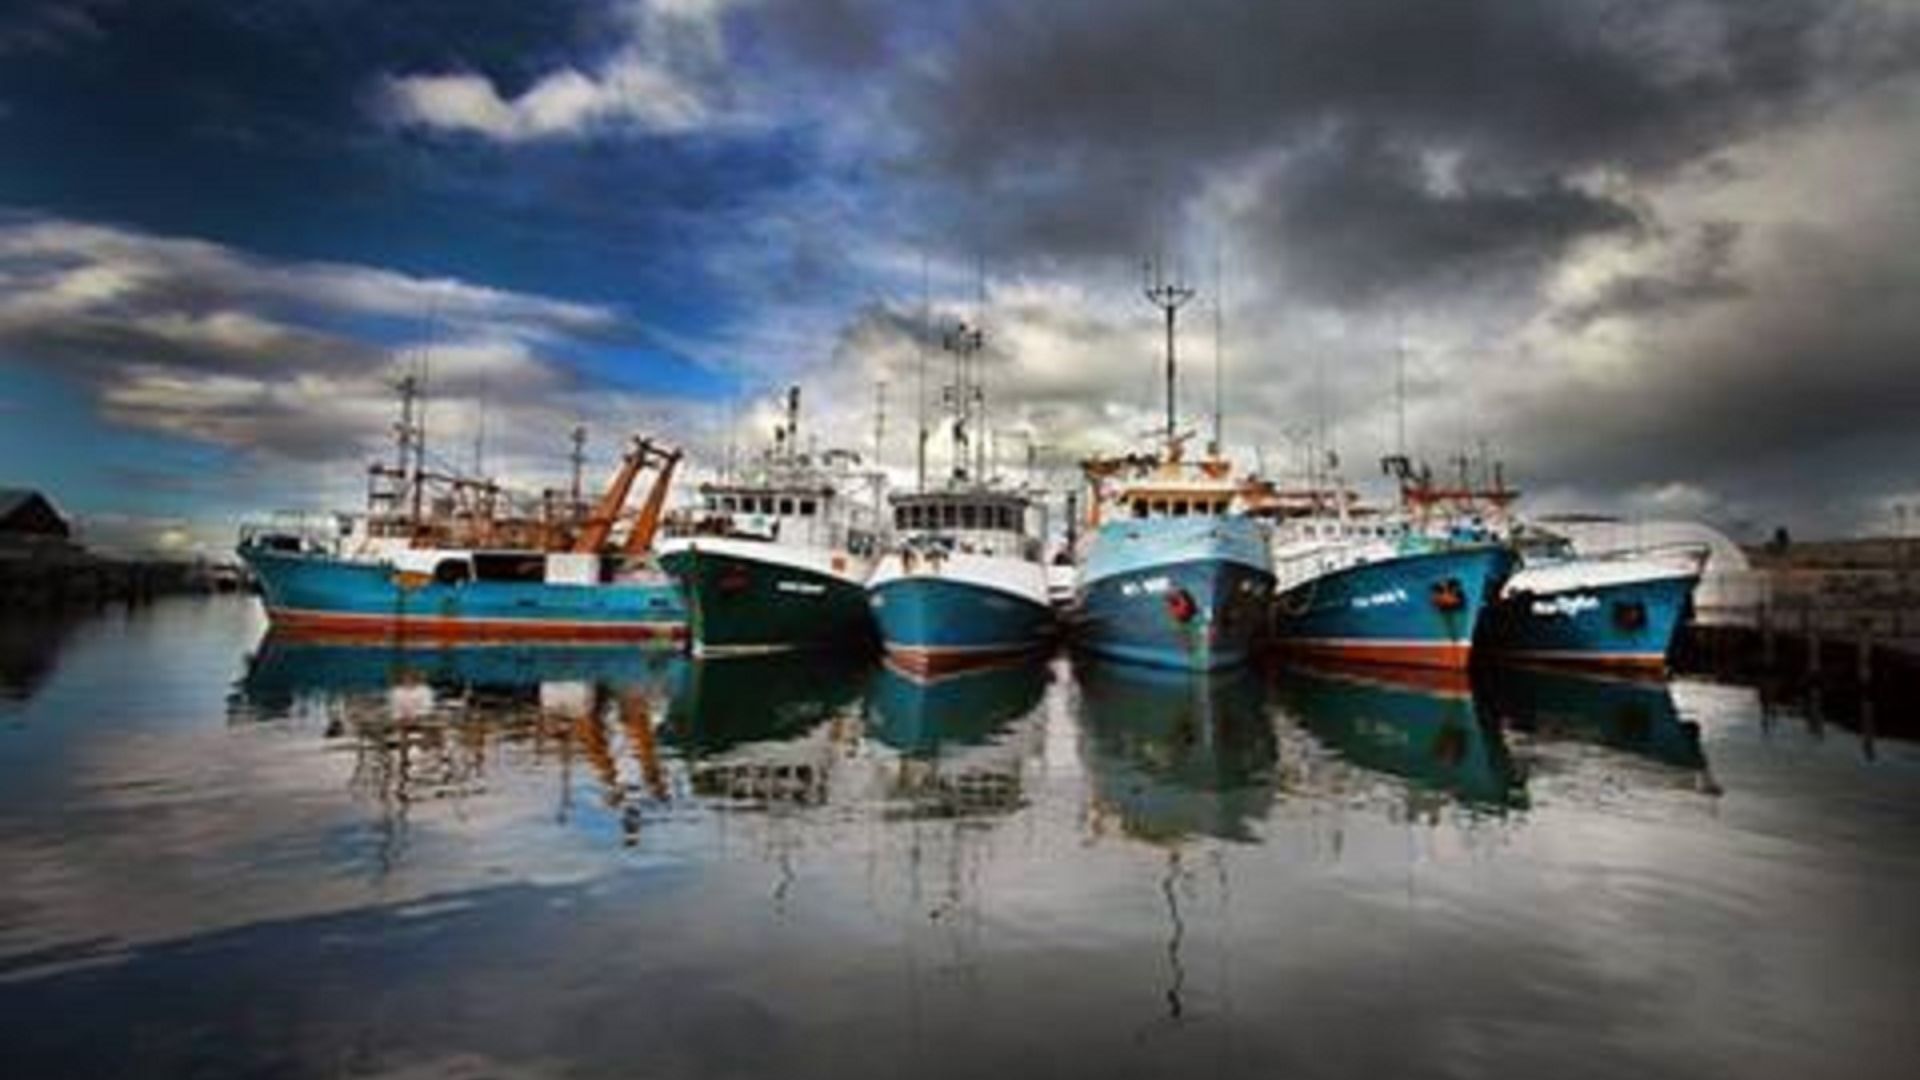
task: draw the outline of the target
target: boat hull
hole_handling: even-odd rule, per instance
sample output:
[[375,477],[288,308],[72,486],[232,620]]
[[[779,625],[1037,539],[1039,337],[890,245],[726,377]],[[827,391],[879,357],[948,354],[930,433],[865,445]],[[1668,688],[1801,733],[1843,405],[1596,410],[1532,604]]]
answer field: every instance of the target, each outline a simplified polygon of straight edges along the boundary
[[1506,548],[1486,546],[1404,554],[1335,570],[1282,591],[1274,600],[1272,616],[1274,644],[1284,652],[1343,661],[1463,670],[1469,666],[1480,617],[1512,569],[1515,557]]
[[1263,525],[1242,518],[1175,518],[1110,524],[1095,537],[1077,593],[1073,619],[1078,646],[1103,657],[1161,667],[1209,672],[1242,664],[1252,657],[1265,631],[1265,613],[1274,583]]
[[688,638],[696,656],[721,656],[773,652],[809,648],[871,648],[875,635],[864,586],[849,576],[805,564],[772,544],[734,542],[721,545],[696,542],[661,547],[659,563],[680,582],[688,608]]
[[587,584],[472,581],[454,584],[424,581],[384,563],[350,560],[332,556],[242,548],[240,554],[257,577],[268,617],[276,629],[292,634],[362,639],[457,640],[676,640],[686,632],[685,608],[671,582]]
[[1653,673],[1665,671],[1698,578],[1690,574],[1675,574],[1646,579],[1572,585],[1548,591],[1512,587],[1488,612],[1480,639],[1481,647],[1498,659]]
[[921,563],[912,570],[904,569],[897,554],[885,560],[868,587],[869,601],[882,645],[891,661],[913,672],[929,674],[957,671],[1037,650],[1052,642],[1057,622],[1046,595],[1045,568],[1022,560],[960,555],[941,561],[937,568]]

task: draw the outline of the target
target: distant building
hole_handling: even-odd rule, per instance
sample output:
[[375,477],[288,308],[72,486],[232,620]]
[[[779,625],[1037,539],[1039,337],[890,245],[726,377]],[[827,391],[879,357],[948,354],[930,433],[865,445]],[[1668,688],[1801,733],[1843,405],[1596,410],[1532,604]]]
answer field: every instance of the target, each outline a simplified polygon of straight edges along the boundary
[[0,532],[12,536],[33,536],[63,540],[69,539],[71,534],[70,526],[48,499],[38,491],[20,488],[0,488]]
[[0,488],[0,558],[17,559],[44,556],[61,556],[75,554],[78,549],[72,542],[71,526],[50,501],[39,491],[20,488]]

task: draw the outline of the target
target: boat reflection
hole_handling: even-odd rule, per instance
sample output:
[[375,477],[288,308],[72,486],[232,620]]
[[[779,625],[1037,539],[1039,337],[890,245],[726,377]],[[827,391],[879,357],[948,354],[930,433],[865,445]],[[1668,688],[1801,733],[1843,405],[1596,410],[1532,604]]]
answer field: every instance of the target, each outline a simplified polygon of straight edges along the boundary
[[[1526,806],[1525,780],[1511,759],[1498,722],[1478,708],[1465,674],[1377,668],[1363,671],[1317,665],[1287,667],[1278,674],[1276,694],[1280,704],[1326,748],[1350,765],[1398,777],[1409,784],[1409,810],[1417,814],[1437,809],[1430,797],[1437,795],[1477,809],[1514,810]],[[1328,776],[1319,782],[1327,786],[1344,786],[1338,778]]]
[[1663,680],[1621,678],[1527,667],[1505,667],[1489,673],[1479,689],[1500,717],[1515,730],[1542,739],[1568,739],[1598,744],[1680,769],[1698,772],[1707,770],[1699,725],[1681,718],[1669,685]]
[[24,702],[32,698],[55,671],[63,647],[82,619],[69,611],[37,612],[33,618],[11,618],[0,620],[0,709],[11,701]]
[[687,761],[694,794],[740,806],[825,803],[836,761],[860,737],[856,708],[869,666],[865,660],[822,651],[686,661],[677,668],[660,737]]
[[1129,837],[1169,843],[1197,835],[1235,841],[1256,840],[1253,824],[1265,818],[1275,800],[1278,741],[1265,711],[1264,681],[1257,671],[1243,667],[1216,673],[1189,672],[1076,657],[1083,758],[1090,778],[1095,834],[1116,826]]
[[357,644],[311,639],[269,631],[249,660],[236,704],[249,708],[254,718],[267,719],[283,715],[303,699],[331,699],[385,695],[398,688],[427,687],[436,698],[480,698],[493,701],[538,703],[544,695],[564,697],[586,684],[608,689],[642,687],[663,689],[671,668],[683,662],[676,651],[620,645],[537,645],[477,644],[413,647],[385,644]]
[[1038,710],[1052,677],[1045,661],[1031,660],[927,679],[885,663],[876,668],[867,687],[866,729],[876,742],[900,754],[886,781],[886,796],[903,804],[910,815],[937,817],[1009,813],[1024,804],[1025,761],[1039,747],[1043,726]]
[[644,807],[669,800],[670,786],[653,731],[665,693],[683,659],[671,651],[616,645],[476,645],[418,648],[319,641],[269,632],[250,661],[228,707],[231,723],[318,719],[327,738],[349,741],[355,756],[348,789],[381,806],[383,827],[394,837],[387,863],[397,859],[410,808],[427,802],[473,799],[494,789],[503,775],[554,769],[559,776],[558,817],[567,821],[574,807],[576,764],[586,769],[603,806],[616,815],[624,842],[636,843]]

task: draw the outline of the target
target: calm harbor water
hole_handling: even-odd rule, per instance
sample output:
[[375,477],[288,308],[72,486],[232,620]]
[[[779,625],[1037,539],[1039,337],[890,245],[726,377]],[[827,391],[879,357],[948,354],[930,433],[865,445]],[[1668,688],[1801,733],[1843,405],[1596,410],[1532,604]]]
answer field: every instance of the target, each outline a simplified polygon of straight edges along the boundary
[[1913,1076],[1920,1057],[1920,750],[1765,710],[1752,690],[1684,679],[1663,686],[1520,674],[1461,689],[1295,669],[1202,678],[1059,660],[921,685],[876,666],[773,659],[705,664],[625,647],[401,652],[273,641],[250,598],[224,598],[0,625],[0,999],[7,1077],[133,1076],[1399,1076]]

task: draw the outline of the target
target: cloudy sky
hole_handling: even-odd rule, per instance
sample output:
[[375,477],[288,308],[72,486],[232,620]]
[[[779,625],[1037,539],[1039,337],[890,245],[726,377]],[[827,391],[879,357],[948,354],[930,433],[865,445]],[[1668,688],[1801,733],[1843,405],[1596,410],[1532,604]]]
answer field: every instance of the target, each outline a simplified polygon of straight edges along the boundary
[[568,428],[586,422],[604,468],[624,431],[654,431],[716,461],[729,439],[761,441],[773,390],[797,379],[822,440],[871,445],[874,383],[887,382],[889,464],[909,467],[924,326],[964,318],[986,327],[993,424],[1013,459],[1031,442],[1051,461],[1138,438],[1157,414],[1157,322],[1139,293],[1141,260],[1156,257],[1201,290],[1185,313],[1183,411],[1204,426],[1216,351],[1224,358],[1229,448],[1245,463],[1285,469],[1321,431],[1360,482],[1395,441],[1395,354],[1404,354],[1410,448],[1435,462],[1485,445],[1538,509],[1697,517],[1750,536],[1784,523],[1801,535],[1885,529],[1920,494],[1920,5],[1908,0],[1415,0],[882,2],[845,0],[0,0],[0,483],[45,486],[104,542],[225,544],[238,517],[264,508],[356,506],[365,462],[388,442],[396,373],[426,363],[437,453],[487,471],[533,487],[563,475]]

